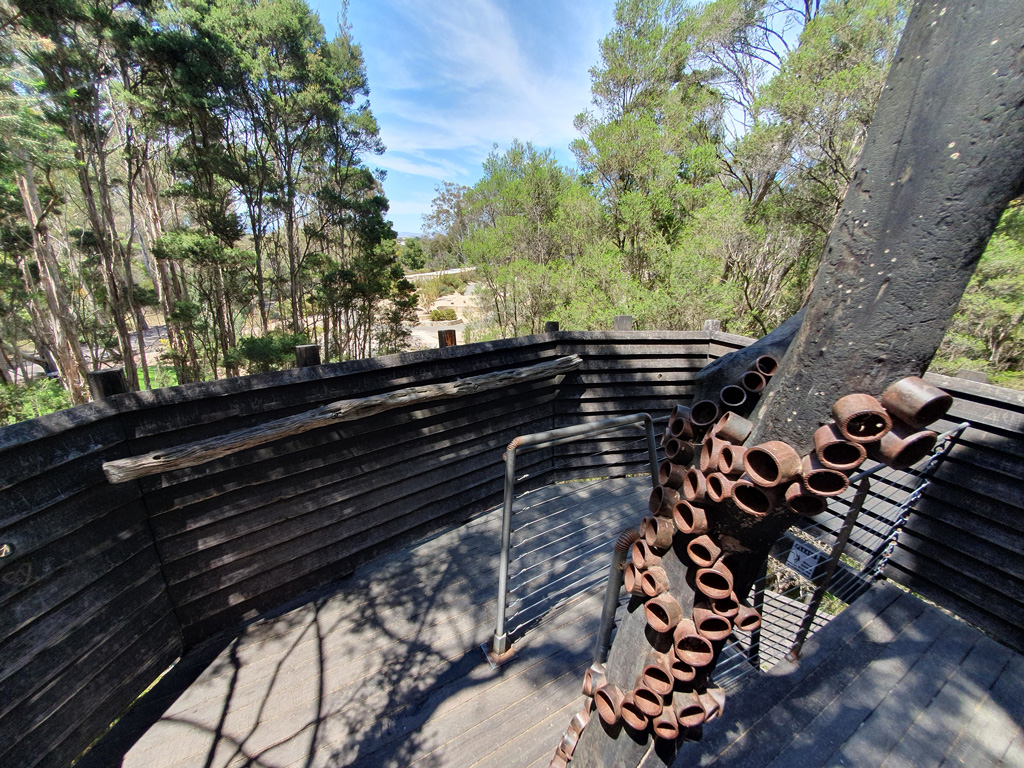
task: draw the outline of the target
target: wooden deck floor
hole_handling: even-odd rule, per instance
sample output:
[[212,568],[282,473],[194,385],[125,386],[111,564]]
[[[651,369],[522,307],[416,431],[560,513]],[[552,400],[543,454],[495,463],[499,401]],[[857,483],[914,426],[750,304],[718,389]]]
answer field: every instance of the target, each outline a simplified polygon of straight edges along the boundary
[[[546,766],[560,735],[582,701],[579,690],[599,623],[602,596],[594,589],[549,614],[516,641],[517,659],[493,671],[479,647],[494,631],[500,509],[459,528],[384,557],[357,572],[329,596],[252,626],[217,654],[117,764],[127,768],[383,766]],[[523,556],[512,568],[530,582],[517,622],[534,620],[543,613],[545,596],[577,582],[599,586],[606,577],[612,542],[621,528],[640,519],[650,490],[650,478],[633,478],[609,483],[560,485],[528,495],[515,519]],[[559,510],[595,526],[571,535],[579,537],[576,554],[547,561],[542,556],[564,545],[538,549],[563,536],[556,527],[567,518]],[[599,540],[590,541],[597,529],[605,531]]]
[[733,768],[818,768],[826,766],[856,766],[862,768],[1024,767],[1024,658],[960,621],[887,583],[876,586],[808,642],[798,663],[783,662],[730,698],[723,719],[707,729],[703,742],[685,745],[675,764],[676,768],[717,765]]
[[[579,688],[599,622],[601,596],[595,589],[546,615],[517,641],[518,658],[495,671],[478,648],[493,633],[500,513],[490,513],[464,526],[376,560],[326,596],[252,625],[231,642],[190,655],[125,721],[128,741],[143,733],[127,751],[109,739],[83,761],[83,767],[162,768],[416,766],[420,768],[545,766],[580,699]],[[880,584],[807,642],[800,663],[782,662],[766,676],[749,675],[730,696],[724,717],[707,728],[703,742],[684,744],[675,768],[714,764],[733,767],[859,766],[863,768],[1024,766],[1024,658],[893,586]],[[547,605],[538,596],[558,595],[565,584],[600,585],[605,576],[611,538],[644,510],[650,481],[638,478],[610,483],[557,486],[528,496],[514,524],[522,558],[513,565],[535,593],[517,620],[535,621]],[[584,524],[572,526],[578,556],[545,558],[565,534],[565,514]],[[601,527],[610,532],[600,543],[592,538]]]

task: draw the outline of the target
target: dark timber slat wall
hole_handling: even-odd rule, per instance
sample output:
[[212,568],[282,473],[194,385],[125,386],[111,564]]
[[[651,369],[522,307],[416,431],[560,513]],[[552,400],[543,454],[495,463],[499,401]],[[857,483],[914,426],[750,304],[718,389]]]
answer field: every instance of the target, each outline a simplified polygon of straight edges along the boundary
[[[496,503],[501,492],[500,448],[518,433],[551,428],[551,404],[560,389],[552,379],[457,399],[404,408],[283,439],[193,468],[166,473],[142,480],[170,590],[188,645],[343,576],[399,538],[461,519]],[[141,453],[299,413],[328,402],[535,364],[558,356],[555,340],[535,337],[303,369],[123,397],[123,418],[133,453]],[[546,457],[539,453],[524,465],[534,467]]]
[[[578,354],[585,360],[580,370],[568,377],[555,405],[555,427],[570,426],[585,420],[596,420],[646,411],[655,419],[666,417],[676,404],[689,404],[692,398],[692,381],[697,372],[713,359],[749,343],[750,339],[722,333],[661,331],[657,332],[562,332],[558,334],[560,354]],[[554,461],[556,480],[566,480],[590,476],[601,470],[615,474],[643,472],[647,469],[646,447],[639,429],[630,429],[615,434],[577,442],[556,449]]]
[[[259,613],[336,581],[382,549],[395,547],[500,502],[502,487],[501,449],[515,436],[644,410],[657,418],[692,398],[691,379],[705,364],[751,340],[718,332],[564,332],[129,394],[0,430],[0,542],[13,548],[0,564],[0,765],[65,765],[98,734],[182,651]],[[891,576],[1015,646],[1024,648],[1024,394],[945,377],[932,378],[958,398],[947,425],[968,419],[971,426],[908,525],[889,571]],[[101,472],[102,461],[178,445],[308,410],[324,403],[527,365],[574,353],[583,357],[583,367],[561,381],[540,381],[455,400],[428,403],[304,433],[193,468],[110,486]],[[647,465],[639,430],[522,455],[517,467],[535,485],[593,475],[644,472]]]
[[956,400],[946,421],[938,423],[943,430],[963,421],[971,423],[910,517],[886,575],[977,625],[1016,649],[1024,649],[1024,430],[1024,393],[958,378],[929,374],[928,380],[952,394]]
[[109,485],[101,470],[101,461],[128,456],[124,435],[111,404],[91,404],[0,430],[0,543],[11,547],[0,574],[0,765],[25,767],[66,765],[182,652],[181,634],[167,593],[138,484]]

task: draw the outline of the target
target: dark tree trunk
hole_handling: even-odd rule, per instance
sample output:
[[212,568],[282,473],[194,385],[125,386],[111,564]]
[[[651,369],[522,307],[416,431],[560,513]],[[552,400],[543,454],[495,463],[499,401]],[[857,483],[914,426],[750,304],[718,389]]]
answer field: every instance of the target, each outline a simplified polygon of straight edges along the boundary
[[[754,414],[755,428],[746,445],[782,439],[806,454],[815,428],[828,421],[832,402],[856,390],[878,395],[893,380],[922,373],[934,354],[985,245],[1008,201],[1024,192],[1024,37],[1018,0],[991,0],[973,3],[918,4],[913,11],[876,112],[858,169],[831,232],[801,327]],[[728,504],[715,508],[712,534],[725,546],[740,596],[752,583],[777,535],[789,525],[791,516],[778,510],[757,522]],[[595,715],[583,733],[573,757],[573,766],[637,766],[651,745],[650,735],[606,729]],[[609,681],[631,690],[650,646],[642,608],[633,604],[617,635],[607,664]],[[686,610],[694,597],[677,568],[667,569],[673,574],[671,590]],[[644,766],[672,763],[675,745],[660,742]]]

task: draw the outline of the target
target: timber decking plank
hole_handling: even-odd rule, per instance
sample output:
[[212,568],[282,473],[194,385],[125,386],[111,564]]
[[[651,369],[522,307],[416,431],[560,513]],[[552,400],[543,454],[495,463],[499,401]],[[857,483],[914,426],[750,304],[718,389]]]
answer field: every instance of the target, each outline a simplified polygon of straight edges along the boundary
[[838,654],[846,654],[851,641],[855,639],[891,605],[898,600],[905,599],[904,593],[892,586],[882,583],[875,587],[831,622],[829,631],[813,635],[806,641],[800,660],[793,662],[783,659],[763,676],[747,677],[730,699],[717,727],[708,728],[701,742],[687,742],[682,745],[673,768],[686,768],[703,760],[713,760],[746,734],[757,727],[758,723],[770,713],[774,705],[794,691],[820,667]]
[[[410,747],[430,741],[430,750],[450,750],[449,740],[494,712],[496,718],[507,708],[506,695],[527,703],[525,711],[509,710],[521,719],[536,719],[537,687],[558,679],[567,697],[578,700],[579,673],[567,679],[566,672],[587,664],[600,612],[600,596],[572,600],[517,642],[518,658],[492,674],[477,646],[491,637],[500,513],[495,512],[384,557],[316,602],[254,624],[246,637],[232,644],[165,713],[164,725],[153,728],[129,753],[124,766],[198,765],[223,766],[252,762],[277,766],[293,760],[305,761],[315,739],[317,764],[340,765],[355,759],[391,764],[395,755],[421,756]],[[567,493],[564,485],[524,494],[519,521],[539,520],[538,532],[550,525],[546,515],[557,508],[577,519],[616,516],[614,500],[648,495],[649,478],[631,478],[587,485],[580,494]],[[597,564],[602,568],[618,529],[611,527]],[[364,730],[373,721],[381,726],[375,733]],[[407,741],[413,729],[423,737]],[[489,752],[493,740],[482,740]]]
[[[857,710],[858,702],[864,700],[869,711],[866,717],[824,763],[794,760],[793,766],[826,764],[855,765],[881,765],[889,753],[912,727],[915,720],[923,714],[928,704],[969,654],[974,653],[979,634],[966,625],[950,620],[945,636],[937,639],[930,651],[921,656],[893,686],[895,675],[877,677],[867,674],[857,681],[876,688],[868,691],[858,690],[855,683],[844,692],[840,705],[844,710],[842,715],[849,723],[865,713]],[[822,714],[827,728],[826,744],[842,738],[851,730],[828,722],[828,711]]]
[[[387,723],[382,733],[359,734],[359,754],[350,756],[360,767],[392,765],[400,755],[405,762],[413,762],[459,738],[471,727],[502,711],[509,699],[519,700],[537,690],[539,680],[558,676],[578,669],[587,659],[598,622],[600,602],[596,596],[576,602],[562,623],[547,624],[518,647],[517,658],[498,670],[491,670],[477,647],[471,648],[449,668],[444,670],[428,688],[378,713],[374,721]],[[325,735],[329,754],[337,754],[339,742],[338,724],[329,724]],[[347,763],[330,762],[331,768]],[[322,759],[315,764],[327,765]]]
[[816,704],[811,718],[791,733],[791,740],[773,760],[763,763],[770,768],[810,767],[820,765],[821,759],[848,737],[883,699],[885,695],[937,641],[937,636],[952,619],[938,612],[925,611],[919,618],[883,649],[881,653],[861,669],[853,679],[847,679],[841,687],[831,690],[826,686],[819,687],[808,698]]
[[913,598],[905,596],[896,601],[880,616],[871,621],[839,650],[821,663],[785,701],[772,708],[758,723],[726,748],[718,758],[731,768],[752,768],[767,765],[789,745],[795,735],[844,690],[860,671],[877,657],[891,649],[893,644],[918,620],[924,611],[924,604]]
[[[887,768],[932,768],[940,764],[968,722],[975,703],[983,700],[1011,658],[1012,652],[987,638],[979,637],[978,647],[929,703],[925,712],[917,720],[880,766]],[[972,765],[981,766],[994,763],[1003,751],[1000,747],[988,762],[983,754],[972,754]],[[987,732],[983,740],[987,745],[999,732]],[[1001,743],[1006,744],[1012,739],[1011,735]]]
[[505,744],[500,750],[496,750],[474,764],[469,768],[506,768],[511,764],[522,768],[547,767],[572,718],[583,707],[583,696],[575,698]]

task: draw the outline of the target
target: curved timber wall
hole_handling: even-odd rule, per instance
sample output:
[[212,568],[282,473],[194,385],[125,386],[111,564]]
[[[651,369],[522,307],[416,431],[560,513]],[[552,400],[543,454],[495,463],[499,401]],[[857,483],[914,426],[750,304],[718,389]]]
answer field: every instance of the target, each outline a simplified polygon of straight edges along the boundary
[[[199,642],[344,576],[381,550],[465,519],[500,502],[503,479],[501,451],[513,436],[641,410],[663,417],[674,404],[690,402],[692,376],[711,360],[750,341],[717,332],[562,332],[123,395],[0,430],[0,544],[12,548],[0,561],[0,602],[5,620],[0,628],[0,761],[7,766],[67,765],[175,658]],[[974,424],[911,523],[890,569],[890,574],[1018,647],[1024,646],[1024,575],[1020,566],[1024,545],[1020,483],[1024,476],[1024,396],[994,387],[941,379],[958,400],[951,418]],[[118,485],[107,484],[101,462],[169,447],[309,410],[325,403],[537,363],[567,354],[581,355],[582,368],[560,379],[542,380],[463,398],[408,407],[283,439],[199,466]],[[535,485],[593,474],[587,457],[601,449],[603,471],[644,472],[646,457],[635,451],[636,435],[621,435],[524,454],[518,466]]]

